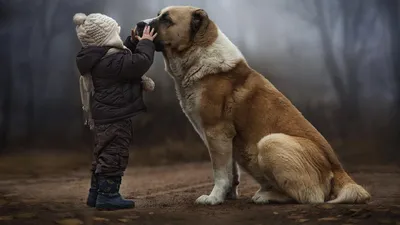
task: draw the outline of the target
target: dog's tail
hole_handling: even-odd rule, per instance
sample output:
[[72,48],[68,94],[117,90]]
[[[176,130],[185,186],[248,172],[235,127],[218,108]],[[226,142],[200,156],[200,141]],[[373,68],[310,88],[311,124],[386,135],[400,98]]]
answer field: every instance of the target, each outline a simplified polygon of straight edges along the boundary
[[367,203],[371,197],[369,193],[361,186],[355,183],[353,179],[342,169],[338,169],[340,170],[333,171],[334,175],[332,182],[332,192],[333,199],[326,203],[339,203],[356,204],[360,204]]
[[333,150],[329,144],[320,145],[320,147],[324,153],[331,165],[332,171],[334,176],[331,182],[331,200],[327,203],[359,203],[359,204],[363,203],[367,203],[371,197],[369,193],[361,186],[356,183],[348,174],[344,169],[341,164],[339,160]]

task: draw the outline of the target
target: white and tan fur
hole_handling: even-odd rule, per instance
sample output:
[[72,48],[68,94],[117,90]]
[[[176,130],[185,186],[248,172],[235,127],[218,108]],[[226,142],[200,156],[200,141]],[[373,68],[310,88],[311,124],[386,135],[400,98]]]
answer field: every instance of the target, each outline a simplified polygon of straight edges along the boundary
[[[213,205],[222,203],[227,198],[236,199],[239,180],[239,165],[248,172],[260,184],[260,188],[252,198],[253,202],[258,203],[280,202],[317,203],[327,202],[334,203],[366,203],[370,198],[369,193],[353,181],[344,170],[331,147],[322,136],[301,114],[285,96],[281,93],[264,77],[249,66],[239,50],[208,17],[205,11],[197,8],[181,6],[174,6],[163,9],[158,17],[151,21],[157,24],[158,39],[166,43],[163,52],[166,70],[174,80],[177,95],[182,109],[209,150],[214,176],[214,186],[210,194],[200,196],[195,203]],[[164,25],[160,19],[166,12],[172,24]],[[194,39],[189,37],[195,31]]]

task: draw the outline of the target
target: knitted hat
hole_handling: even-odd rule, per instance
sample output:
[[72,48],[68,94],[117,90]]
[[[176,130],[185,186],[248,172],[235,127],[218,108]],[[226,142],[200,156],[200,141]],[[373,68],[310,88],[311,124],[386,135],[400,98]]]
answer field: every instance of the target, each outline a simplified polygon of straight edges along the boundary
[[73,16],[73,21],[76,25],[76,32],[79,39],[83,47],[92,46],[108,46],[120,48],[123,48],[123,43],[119,35],[120,31],[120,27],[116,21],[110,17],[99,13],[95,13],[87,15],[82,13],[78,13]]

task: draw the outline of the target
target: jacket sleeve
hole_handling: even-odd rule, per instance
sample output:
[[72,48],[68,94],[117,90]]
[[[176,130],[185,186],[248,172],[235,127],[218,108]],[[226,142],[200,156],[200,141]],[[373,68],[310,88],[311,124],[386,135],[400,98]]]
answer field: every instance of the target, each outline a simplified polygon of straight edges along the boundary
[[153,42],[149,40],[145,39],[138,42],[135,50],[131,55],[128,51],[123,55],[124,59],[122,64],[122,68],[120,74],[123,78],[130,79],[140,79],[149,69],[153,63],[155,50],[155,46]]
[[131,39],[131,36],[128,36],[125,41],[124,44],[125,46],[133,52],[134,52],[139,41],[139,40],[135,38],[133,42]]

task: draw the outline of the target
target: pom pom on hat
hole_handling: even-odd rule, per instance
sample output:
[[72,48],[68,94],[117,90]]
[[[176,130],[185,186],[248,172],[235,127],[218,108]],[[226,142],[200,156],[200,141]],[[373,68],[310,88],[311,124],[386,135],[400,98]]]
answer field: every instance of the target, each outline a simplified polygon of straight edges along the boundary
[[85,21],[87,17],[88,16],[83,13],[76,13],[73,17],[73,22],[77,25],[82,25]]

